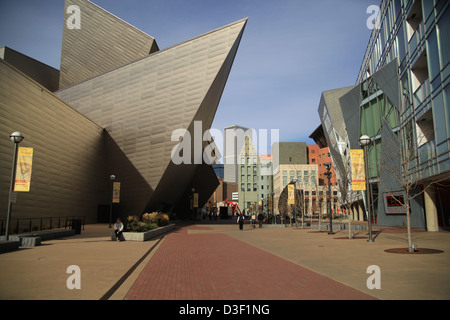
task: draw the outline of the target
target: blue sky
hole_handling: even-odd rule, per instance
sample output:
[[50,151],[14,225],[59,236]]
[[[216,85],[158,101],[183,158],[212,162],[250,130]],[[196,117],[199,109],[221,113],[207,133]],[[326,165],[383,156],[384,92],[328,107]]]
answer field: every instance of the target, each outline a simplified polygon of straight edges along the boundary
[[[370,15],[366,11],[369,5],[379,5],[379,0],[209,0],[93,0],[93,2],[154,37],[161,49],[176,44],[243,18],[250,17],[232,70],[219,107],[213,127],[221,130],[226,126],[237,124],[256,129],[280,129],[280,141],[303,141],[314,143],[308,137],[320,123],[317,111],[322,91],[354,85],[371,32],[365,25]],[[0,0],[0,47],[5,45],[45,63],[59,69],[64,11],[64,0]]]

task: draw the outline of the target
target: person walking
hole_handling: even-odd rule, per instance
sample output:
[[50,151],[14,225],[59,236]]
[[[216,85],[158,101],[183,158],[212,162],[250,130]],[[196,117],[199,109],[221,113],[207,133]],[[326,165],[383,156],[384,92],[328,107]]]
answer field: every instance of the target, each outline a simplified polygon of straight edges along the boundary
[[242,230],[243,230],[244,218],[242,214],[242,213],[238,215],[237,222],[239,225],[239,229]]
[[256,216],[254,212],[251,217],[252,227],[255,228],[256,222]]
[[259,228],[262,228],[262,224],[264,219],[264,214],[262,213],[260,213],[258,214]]

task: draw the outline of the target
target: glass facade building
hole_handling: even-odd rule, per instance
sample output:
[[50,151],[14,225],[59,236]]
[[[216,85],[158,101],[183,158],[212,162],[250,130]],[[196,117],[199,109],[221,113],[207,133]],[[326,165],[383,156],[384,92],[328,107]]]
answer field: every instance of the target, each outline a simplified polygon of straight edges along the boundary
[[[402,191],[404,182],[408,182],[413,196],[417,195],[410,201],[412,226],[433,231],[448,227],[450,223],[449,207],[450,137],[449,81],[450,35],[450,2],[443,0],[382,0],[380,6],[380,24],[373,29],[355,85],[351,90],[335,100],[345,126],[345,133],[348,138],[346,149],[360,149],[358,138],[363,135],[368,135],[373,140],[368,149],[370,192],[369,204],[374,214],[374,222],[380,225],[399,226],[405,224],[406,219],[405,214],[392,214],[384,201],[386,193]],[[337,136],[329,136],[330,132],[336,131],[336,122],[330,123],[323,110],[318,109],[328,144],[334,144]],[[389,162],[400,173],[397,178],[387,170]],[[428,183],[437,181],[431,187],[427,189]]]

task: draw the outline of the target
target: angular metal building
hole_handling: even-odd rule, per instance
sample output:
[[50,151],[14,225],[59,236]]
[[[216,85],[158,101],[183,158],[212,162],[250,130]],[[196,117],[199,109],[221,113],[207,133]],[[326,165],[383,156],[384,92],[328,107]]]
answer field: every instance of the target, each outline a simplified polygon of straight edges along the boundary
[[[155,210],[173,213],[180,219],[191,215],[190,205],[194,192],[199,195],[198,205],[203,206],[219,183],[211,165],[198,160],[198,145],[203,156],[204,147],[215,144],[203,136],[204,132],[210,129],[248,19],[244,19],[190,40],[160,51],[154,39],[87,0],[66,0],[64,22],[71,15],[70,6],[78,7],[82,15],[80,30],[64,27],[59,78],[59,91],[51,92],[28,73],[19,60],[0,60],[0,93],[1,135],[7,137],[14,131],[20,131],[26,136],[21,146],[34,147],[33,171],[30,193],[20,194],[14,208],[14,218],[84,215],[87,222],[95,222],[107,212],[111,197],[111,183],[108,179],[112,173],[121,184],[120,204],[114,206],[114,216],[138,215]],[[0,194],[1,203],[0,220],[5,218],[13,147],[7,138],[0,141]],[[181,140],[192,139],[191,160],[179,165],[172,162],[172,156]],[[180,129],[185,135],[173,142],[173,133]],[[198,132],[198,123],[203,131]]]
[[[366,134],[371,140],[368,150],[368,157],[369,203],[365,203],[365,211],[370,206],[375,224],[382,226],[402,226],[407,224],[407,203],[409,203],[411,227],[435,231],[450,228],[450,133],[449,91],[450,49],[449,33],[450,27],[450,2],[417,0],[412,1],[394,0],[380,0],[379,28],[373,29],[355,85],[348,90],[335,100],[334,106],[327,104],[328,115],[320,104],[319,111],[324,133],[332,151],[335,137],[334,132],[339,132],[339,137],[346,136],[342,145],[348,149],[359,149],[359,137]],[[339,163],[337,153],[332,160]]]

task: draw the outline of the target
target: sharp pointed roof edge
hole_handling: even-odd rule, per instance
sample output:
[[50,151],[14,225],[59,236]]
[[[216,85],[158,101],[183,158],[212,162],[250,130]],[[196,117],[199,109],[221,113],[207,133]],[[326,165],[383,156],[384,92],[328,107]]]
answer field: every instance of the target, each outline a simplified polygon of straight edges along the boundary
[[105,9],[101,7],[93,2],[89,0],[84,0],[95,6],[102,11],[105,12],[115,18],[122,23],[144,34],[150,37],[154,40],[156,40],[154,37],[141,30],[140,29],[117,16]]
[[120,66],[107,71],[97,75],[93,77],[71,85],[59,90],[54,93],[60,92],[83,83],[104,75],[124,67],[155,55],[157,55],[169,50],[187,43],[200,38],[207,36],[211,34],[227,28],[244,22],[244,28],[249,18],[245,18],[208,32],[190,39],[179,43],[169,47],[155,52],[143,57],[134,60]]

